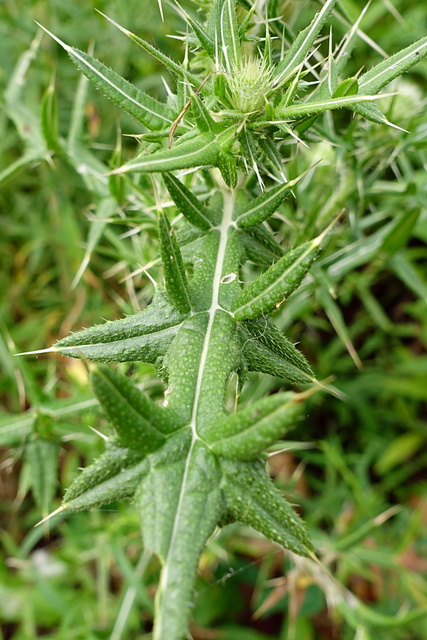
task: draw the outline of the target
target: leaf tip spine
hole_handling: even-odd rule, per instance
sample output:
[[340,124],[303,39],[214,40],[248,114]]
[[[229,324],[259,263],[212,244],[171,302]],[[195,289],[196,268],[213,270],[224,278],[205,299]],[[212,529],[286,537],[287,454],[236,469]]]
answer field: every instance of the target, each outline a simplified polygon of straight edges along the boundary
[[20,356],[35,355],[45,353],[57,352],[57,350],[53,347],[43,349],[26,352],[24,352],[13,354],[14,357]]
[[40,24],[40,23],[35,20],[34,21],[38,26],[40,28],[59,44],[68,52],[70,53],[72,51],[72,47],[63,42],[60,38],[56,36],[46,28]]
[[46,522],[52,518],[56,515],[64,511],[68,508],[68,504],[63,504],[58,508],[45,517],[34,525],[34,527],[37,527]]

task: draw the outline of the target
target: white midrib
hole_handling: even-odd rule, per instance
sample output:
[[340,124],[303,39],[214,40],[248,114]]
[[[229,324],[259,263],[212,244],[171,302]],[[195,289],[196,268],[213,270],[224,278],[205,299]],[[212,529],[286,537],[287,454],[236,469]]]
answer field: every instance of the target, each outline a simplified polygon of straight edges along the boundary
[[[229,230],[231,225],[234,208],[234,191],[224,188],[223,193],[224,202],[222,222],[218,229],[220,233],[220,239],[213,281],[211,306],[208,311],[209,318],[199,365],[191,420],[190,424],[192,432],[192,442],[187,456],[176,513],[167,556],[162,572],[159,587],[160,595],[168,583],[169,559],[174,547],[184,499],[187,479],[189,471],[194,447],[199,437],[197,433],[197,415],[204,370],[210,343],[211,334],[216,312],[219,308],[219,293]],[[157,629],[158,637],[161,638],[161,629]]]

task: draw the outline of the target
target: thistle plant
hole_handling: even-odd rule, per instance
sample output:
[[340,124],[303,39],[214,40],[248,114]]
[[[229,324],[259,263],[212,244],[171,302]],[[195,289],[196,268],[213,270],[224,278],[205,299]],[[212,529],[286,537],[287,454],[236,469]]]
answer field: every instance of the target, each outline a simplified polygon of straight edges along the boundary
[[[152,174],[157,196],[158,234],[164,284],[157,286],[151,303],[140,313],[75,333],[57,342],[51,351],[97,363],[90,371],[92,388],[115,431],[101,457],[85,469],[67,490],[61,510],[72,511],[93,508],[121,498],[132,499],[140,515],[144,547],[159,557],[162,567],[156,598],[155,640],[181,640],[186,634],[195,573],[200,554],[215,529],[233,521],[243,522],[296,554],[314,558],[314,550],[303,521],[270,480],[265,468],[265,451],[298,423],[306,396],[320,386],[306,358],[281,332],[270,315],[302,284],[329,231],[324,229],[315,237],[286,251],[268,224],[301,177],[287,180],[285,168],[289,141],[297,144],[323,133],[321,116],[326,111],[344,108],[382,125],[392,125],[374,102],[383,87],[427,54],[427,37],[357,76],[346,77],[345,64],[357,40],[357,23],[327,58],[313,57],[322,29],[334,10],[335,0],[327,0],[309,25],[288,46],[280,41],[283,25],[265,14],[266,6],[232,0],[212,0],[199,22],[178,7],[189,31],[184,64],[178,64],[128,30],[115,25],[144,50],[162,62],[176,79],[176,90],[162,103],[138,89],[93,57],[56,39],[91,82],[142,125],[140,153],[110,173],[110,180],[138,180],[142,174]],[[129,379],[107,363],[141,361],[154,364],[166,387],[163,406],[158,406]],[[305,390],[280,392],[239,408],[238,397],[250,370],[281,377],[292,386],[305,385]],[[183,218],[172,225],[162,206],[166,192]],[[261,273],[250,282],[243,282],[245,262],[255,264]],[[235,411],[225,408],[229,395],[234,395]]]

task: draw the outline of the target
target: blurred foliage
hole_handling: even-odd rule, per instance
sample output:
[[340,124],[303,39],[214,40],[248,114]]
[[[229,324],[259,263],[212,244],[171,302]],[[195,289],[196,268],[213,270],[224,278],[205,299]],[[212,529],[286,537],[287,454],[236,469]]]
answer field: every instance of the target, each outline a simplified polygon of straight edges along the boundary
[[[285,449],[270,458],[271,472],[279,487],[296,501],[312,529],[322,565],[318,567],[283,552],[246,529],[232,525],[212,540],[202,558],[192,634],[195,639],[252,640],[372,639],[427,640],[427,526],[426,468],[427,347],[426,200],[427,132],[426,115],[427,63],[422,63],[393,85],[382,104],[390,120],[406,131],[377,126],[343,112],[325,117],[324,126],[334,145],[316,138],[308,148],[290,146],[287,176],[293,178],[321,158],[321,165],[295,187],[296,199],[286,201],[272,225],[285,244],[298,243],[298,227],[323,227],[344,208],[338,227],[308,280],[276,316],[277,323],[301,348],[322,380],[332,375],[344,399],[318,394]],[[44,348],[73,330],[134,311],[149,302],[153,288],[141,265],[156,279],[156,240],[149,189],[130,190],[125,184],[123,204],[107,207],[99,192],[99,182],[90,182],[72,157],[56,152],[43,135],[43,121],[54,127],[56,95],[58,135],[67,139],[73,126],[81,127],[92,165],[107,167],[112,156],[134,147],[135,124],[83,82],[63,51],[38,31],[34,19],[68,43],[85,50],[95,46],[96,57],[154,95],[164,95],[163,70],[93,10],[99,9],[173,57],[183,57],[182,44],[166,35],[184,29],[178,16],[164,3],[165,21],[160,20],[157,3],[111,0],[88,3],[35,0],[28,2],[6,0],[0,4],[0,85],[3,96],[0,113],[0,262],[1,266],[0,347],[0,493],[0,638],[15,640],[148,637],[158,566],[141,549],[134,512],[119,503],[99,512],[61,517],[33,529],[34,524],[55,507],[79,468],[101,450],[100,440],[88,427],[103,429],[104,423],[88,388],[85,365],[47,354],[17,359],[13,353]],[[383,51],[392,53],[426,34],[427,16],[422,2],[413,0],[373,1],[362,22],[359,42],[352,62],[355,72],[379,62]],[[289,19],[289,39],[317,8],[317,2],[274,1],[271,7]],[[363,8],[355,0],[342,0],[332,27],[338,41]],[[276,378],[253,376],[241,395],[255,399],[280,388]],[[141,384],[156,399],[162,390],[149,365],[136,365]],[[46,496],[47,477],[56,493]],[[367,608],[355,607],[355,595]],[[122,185],[107,185],[115,194]],[[182,4],[194,12],[195,2]]]

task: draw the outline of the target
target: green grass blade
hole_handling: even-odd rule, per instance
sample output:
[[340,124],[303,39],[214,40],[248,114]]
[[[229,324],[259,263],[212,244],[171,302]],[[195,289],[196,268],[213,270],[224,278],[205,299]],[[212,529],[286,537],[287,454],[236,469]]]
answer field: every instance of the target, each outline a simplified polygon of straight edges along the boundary
[[26,462],[29,466],[33,493],[36,501],[44,517],[49,513],[56,490],[58,470],[59,443],[53,439],[48,439],[32,434],[24,449],[24,457]]
[[94,217],[90,224],[90,227],[84,256],[79,268],[73,280],[72,286],[76,287],[86,270],[90,262],[91,257],[107,225],[109,219],[115,212],[117,208],[117,202],[112,198],[105,198],[100,200],[94,213]]
[[52,82],[44,93],[41,104],[41,130],[48,149],[54,151],[61,151],[61,144],[59,139],[58,126],[57,99],[54,86]]
[[389,258],[388,265],[397,277],[418,297],[422,300],[427,303],[427,281],[404,254],[402,251]]
[[[333,327],[339,337],[344,344],[354,362],[359,369],[363,369],[363,365],[355,349],[353,344],[341,310],[329,291],[325,283],[321,281],[321,285],[319,288],[319,292],[321,304]],[[322,278],[318,271],[316,275],[317,279]]]

